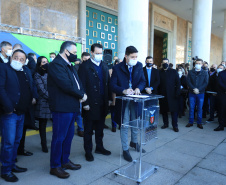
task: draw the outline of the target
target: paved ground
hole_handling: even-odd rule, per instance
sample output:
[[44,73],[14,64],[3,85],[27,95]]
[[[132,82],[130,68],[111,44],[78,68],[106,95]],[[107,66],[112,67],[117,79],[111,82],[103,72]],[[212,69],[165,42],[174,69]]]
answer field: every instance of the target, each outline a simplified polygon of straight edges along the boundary
[[[143,182],[142,185],[169,185],[173,184],[180,185],[226,185],[226,131],[214,132],[213,129],[217,126],[216,122],[204,125],[203,131],[194,125],[192,128],[184,128],[187,123],[187,118],[185,118],[179,119],[179,126],[180,132],[178,133],[173,132],[171,128],[163,130],[159,127],[163,124],[160,118],[158,134],[158,139],[156,142],[156,149],[155,152],[153,146],[145,146],[146,151],[143,158],[146,162],[157,165],[159,168],[157,172]],[[136,184],[137,183],[120,176],[114,177],[114,170],[118,169],[120,165],[120,145],[119,129],[116,133],[112,133],[111,130],[105,130],[104,144],[106,148],[112,151],[112,156],[104,156],[94,153],[95,162],[88,162],[85,160],[83,146],[83,139],[75,135],[72,146],[71,156],[71,160],[82,165],[82,169],[77,171],[69,171],[71,175],[68,179],[63,180],[49,174],[49,162],[50,154],[46,154],[41,151],[39,135],[28,136],[26,139],[26,149],[35,153],[30,157],[18,156],[18,166],[29,168],[27,173],[16,174],[20,180],[13,184],[24,185],[84,185],[88,184],[95,185],[117,185],[121,184],[130,185]],[[51,135],[51,131],[48,134],[48,146],[50,149]],[[10,184],[0,179],[0,185]],[[106,124],[110,125],[110,119],[108,119]]]

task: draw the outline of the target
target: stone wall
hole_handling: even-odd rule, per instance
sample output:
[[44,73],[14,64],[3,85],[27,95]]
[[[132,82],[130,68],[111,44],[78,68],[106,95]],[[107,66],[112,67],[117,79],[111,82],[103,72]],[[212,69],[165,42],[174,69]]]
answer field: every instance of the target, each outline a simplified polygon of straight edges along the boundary
[[176,53],[176,63],[183,63],[187,61],[185,61],[186,59],[186,55],[187,43],[186,39],[187,41],[187,21],[179,17],[177,17],[177,36]]
[[211,37],[211,43],[210,58],[210,62],[209,60],[210,65],[213,64],[220,64],[222,60],[222,53],[223,43],[223,39],[216,36],[212,34]]
[[6,24],[34,29],[51,32],[70,35],[77,36],[77,28],[78,6],[78,0],[47,0],[49,1],[43,0],[1,0],[1,23]]

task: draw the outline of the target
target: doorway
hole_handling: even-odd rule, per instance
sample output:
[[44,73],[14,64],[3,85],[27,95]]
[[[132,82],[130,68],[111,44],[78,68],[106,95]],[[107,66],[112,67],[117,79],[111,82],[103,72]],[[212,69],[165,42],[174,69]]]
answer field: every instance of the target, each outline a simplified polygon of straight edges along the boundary
[[154,63],[159,67],[157,68],[161,67],[161,63],[163,58],[167,58],[168,56],[168,33],[163,32],[159,30],[155,29],[154,32],[154,51],[153,55]]

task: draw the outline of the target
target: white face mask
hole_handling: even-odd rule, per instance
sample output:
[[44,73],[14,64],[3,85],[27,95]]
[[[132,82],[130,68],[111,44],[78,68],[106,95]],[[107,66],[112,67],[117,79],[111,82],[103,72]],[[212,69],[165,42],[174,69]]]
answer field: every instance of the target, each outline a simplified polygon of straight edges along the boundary
[[217,73],[219,73],[224,70],[220,68],[218,68],[217,71]]
[[203,65],[197,64],[196,63],[195,68],[196,70],[200,70],[202,66]]
[[183,72],[182,74],[182,71],[178,71],[179,76],[182,76]]
[[103,55],[101,54],[96,54],[93,56],[95,56],[94,60],[99,63],[100,62],[102,61],[103,57]]
[[14,60],[12,60],[12,62],[10,64],[13,69],[17,71],[22,71],[23,67],[22,69],[23,65],[21,62]]
[[132,67],[136,65],[137,64],[137,60],[129,59],[129,61],[128,65]]
[[12,50],[8,50],[6,53],[6,54],[8,57],[12,56]]

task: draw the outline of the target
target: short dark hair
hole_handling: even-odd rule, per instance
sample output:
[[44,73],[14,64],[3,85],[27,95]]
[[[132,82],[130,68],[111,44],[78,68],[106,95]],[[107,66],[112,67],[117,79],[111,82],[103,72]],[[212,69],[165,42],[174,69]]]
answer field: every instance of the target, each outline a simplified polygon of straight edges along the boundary
[[66,50],[64,49],[68,49],[71,45],[72,47],[72,45],[77,46],[76,43],[75,43],[71,41],[66,41],[64,42],[63,42],[60,48],[60,54],[61,54]]
[[126,48],[125,55],[129,55],[133,53],[138,53],[138,50],[133,46],[129,46]]
[[203,64],[203,60],[199,58],[198,57],[195,61],[196,64],[197,61],[201,61]]
[[96,47],[99,48],[103,49],[103,46],[102,45],[98,43],[95,43],[91,46],[91,50],[93,53]]
[[172,68],[173,66],[173,64],[171,63],[169,63],[169,67]]
[[12,44],[6,41],[2,41],[0,45],[1,48],[7,46],[12,46]]
[[151,59],[153,59],[153,57],[149,56],[148,57],[147,55],[146,60]]
[[84,56],[89,56],[91,55],[87,52],[83,52],[81,56],[82,59]]
[[48,54],[50,55],[52,54],[56,56],[56,53],[52,52],[50,53]]
[[26,54],[23,50],[19,49],[16,49],[12,54],[12,58],[14,54],[18,52],[23,53],[24,54],[26,59],[27,59],[27,55]]
[[209,65],[208,62],[204,61],[204,65],[205,64]]
[[163,58],[162,61],[163,63],[163,60],[167,60],[169,63],[169,59],[167,58]]
[[28,53],[28,57],[33,57],[37,54],[34,53]]

